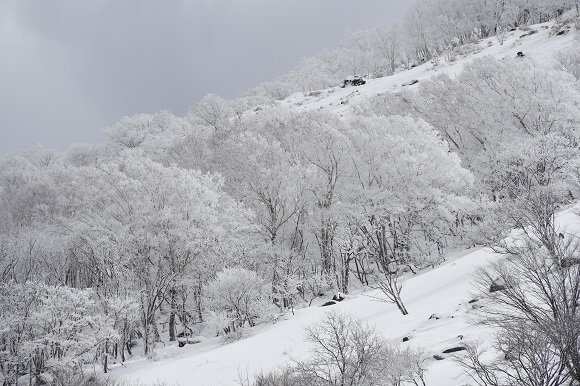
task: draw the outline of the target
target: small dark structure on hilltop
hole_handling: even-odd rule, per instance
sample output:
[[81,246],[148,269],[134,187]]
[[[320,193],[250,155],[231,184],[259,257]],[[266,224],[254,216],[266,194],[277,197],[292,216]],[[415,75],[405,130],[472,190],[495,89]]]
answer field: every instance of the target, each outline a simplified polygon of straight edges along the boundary
[[350,76],[352,77],[348,77],[343,81],[343,85],[339,87],[344,88],[348,86],[360,86],[366,84],[366,81],[360,76]]

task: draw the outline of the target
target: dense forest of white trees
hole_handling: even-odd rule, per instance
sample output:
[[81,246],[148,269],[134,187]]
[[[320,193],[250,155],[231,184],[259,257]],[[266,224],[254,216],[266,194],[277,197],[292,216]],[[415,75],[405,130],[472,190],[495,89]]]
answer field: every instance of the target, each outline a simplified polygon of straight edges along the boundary
[[[283,79],[264,84],[233,102],[211,94],[191,108],[187,116],[179,119],[168,111],[124,117],[106,131],[106,142],[97,146],[75,145],[65,155],[42,147],[0,158],[0,372],[8,385],[25,373],[37,378],[46,372],[80,371],[85,364],[98,363],[105,369],[112,358],[124,361],[139,342],[139,354],[152,355],[156,342],[200,333],[202,326],[219,335],[243,334],[243,330],[329,290],[347,293],[354,283],[379,287],[404,315],[408,312],[400,295],[400,275],[440,263],[449,249],[480,243],[497,245],[513,227],[524,229],[550,259],[574,258],[577,249],[557,243],[553,212],[573,199],[580,180],[580,86],[578,79],[579,51],[562,52],[555,67],[543,67],[529,60],[475,59],[455,79],[442,74],[422,83],[417,92],[386,93],[364,99],[346,119],[321,111],[299,113],[272,103],[296,91],[310,93],[316,89],[337,85],[346,75],[384,76],[424,61],[454,55],[479,38],[498,35],[513,27],[560,18],[577,4],[570,0],[416,0],[403,22],[348,34],[341,48],[304,61]],[[579,381],[580,363],[567,345],[558,355],[566,358],[559,377]],[[560,279],[562,295],[578,300],[578,281],[568,271],[544,280]],[[533,248],[511,252],[527,263],[510,268],[525,271],[540,258]],[[563,320],[555,312],[552,320],[578,324],[580,312],[572,301]],[[491,367],[477,367],[478,351],[472,350],[474,379],[494,372]],[[520,293],[507,294],[505,303],[517,309]],[[526,321],[540,331],[544,323]],[[497,266],[496,273],[509,268]]]

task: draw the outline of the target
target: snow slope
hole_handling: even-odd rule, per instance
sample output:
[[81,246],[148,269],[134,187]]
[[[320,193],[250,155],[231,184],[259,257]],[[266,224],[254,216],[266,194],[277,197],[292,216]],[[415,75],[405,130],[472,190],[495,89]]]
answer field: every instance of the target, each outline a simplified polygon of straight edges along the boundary
[[[234,343],[221,344],[219,338],[213,338],[197,345],[191,345],[181,348],[171,346],[159,350],[159,354],[170,357],[156,361],[140,360],[114,366],[110,374],[115,377],[152,383],[158,381],[166,382],[170,385],[236,385],[238,372],[251,374],[275,368],[293,358],[300,359],[308,355],[309,344],[304,341],[303,327],[316,321],[332,308],[357,317],[374,326],[388,338],[404,345],[409,344],[435,354],[464,342],[485,341],[490,333],[481,325],[471,325],[467,320],[474,306],[468,302],[474,299],[472,281],[475,270],[490,261],[501,257],[487,249],[481,248],[458,254],[434,269],[409,277],[404,287],[402,295],[410,314],[403,317],[394,304],[375,301],[372,296],[382,296],[377,290],[353,296],[332,307],[313,306],[297,310],[295,316],[289,315],[277,323],[259,326],[253,336]],[[439,361],[431,359],[426,382],[431,386],[462,385],[466,377],[453,361],[447,358]],[[560,226],[570,232],[577,232],[580,227],[580,219],[574,212],[580,209],[580,205],[562,212],[557,216]],[[410,337],[410,341],[402,343],[403,337]]]
[[[472,275],[479,266],[499,257],[485,248],[465,251],[449,257],[447,263],[409,278],[401,295],[411,315],[402,316],[395,305],[376,301],[370,296],[381,296],[376,290],[352,296],[331,308],[354,315],[373,325],[387,337],[401,343],[403,337],[410,337],[409,344],[437,354],[464,341],[485,340],[489,332],[482,326],[469,324],[466,319],[472,310]],[[237,385],[238,373],[254,374],[261,370],[268,370],[285,363],[291,358],[299,359],[308,355],[309,344],[304,341],[303,327],[320,319],[330,307],[313,306],[297,310],[295,315],[286,315],[278,323],[258,325],[253,336],[231,344],[221,344],[218,338],[212,338],[198,344],[179,348],[174,345],[158,349],[158,360],[137,359],[111,368],[110,376],[149,383],[163,381],[171,385]],[[561,36],[548,36],[552,22],[531,27],[538,32],[522,38],[527,32],[519,30],[510,32],[503,45],[499,45],[495,37],[479,42],[472,53],[454,62],[440,64],[434,68],[431,62],[385,78],[369,80],[365,86],[323,90],[319,96],[311,97],[295,94],[280,103],[301,110],[325,109],[344,115],[349,114],[348,106],[366,96],[384,92],[401,90],[402,84],[412,79],[419,79],[419,84],[407,87],[416,88],[422,81],[437,73],[457,74],[465,64],[478,57],[489,55],[499,58],[514,57],[519,50],[539,63],[551,63],[555,52],[574,44],[572,32]],[[426,382],[431,386],[461,385],[467,380],[458,367],[449,359],[439,361],[431,360]],[[570,231],[580,223],[571,208],[558,215],[560,223]],[[429,318],[435,314],[439,318]]]
[[[476,44],[465,48],[469,53],[453,62],[445,62],[442,58],[435,67],[430,61],[406,71],[399,72],[391,76],[368,80],[364,86],[342,88],[336,87],[321,91],[320,95],[314,96],[305,96],[301,93],[296,93],[280,103],[282,105],[305,111],[319,109],[336,112],[341,115],[349,115],[349,105],[357,102],[365,97],[391,91],[399,91],[404,87],[401,85],[414,79],[420,82],[406,88],[414,89],[420,86],[421,82],[437,74],[445,73],[452,77],[461,71],[465,64],[470,63],[473,59],[488,56],[498,58],[516,57],[518,52],[523,52],[525,56],[540,64],[554,64],[554,53],[578,43],[578,41],[574,42],[574,32],[569,32],[560,36],[549,36],[554,22],[549,22],[529,27],[525,31],[518,29],[508,33],[503,45],[499,44],[497,38],[493,37],[481,40]],[[531,35],[527,35],[531,30],[538,31]]]
[[[376,326],[377,330],[396,341],[401,342],[404,336],[410,336],[409,344],[427,348],[437,354],[457,343],[461,334],[466,340],[481,335],[480,328],[469,326],[464,317],[469,308],[470,275],[476,267],[493,258],[493,254],[481,249],[457,259],[450,261],[435,269],[408,280],[404,288],[403,298],[411,314],[402,316],[395,305],[376,301],[362,294],[348,299],[332,307],[354,315]],[[273,368],[288,361],[289,357],[301,358],[308,354],[308,345],[303,339],[303,326],[320,319],[331,307],[313,307],[298,310],[294,316],[263,329],[251,337],[231,344],[221,345],[214,339],[211,343],[178,358],[147,363],[139,368],[130,362],[125,369],[113,369],[112,374],[123,374],[127,378],[148,381],[160,380],[181,385],[235,385],[238,369],[252,373]],[[434,361],[429,376],[429,385],[449,385],[449,378],[460,373],[450,361]],[[428,319],[436,313],[441,319]],[[372,291],[368,295],[380,296],[378,292]]]

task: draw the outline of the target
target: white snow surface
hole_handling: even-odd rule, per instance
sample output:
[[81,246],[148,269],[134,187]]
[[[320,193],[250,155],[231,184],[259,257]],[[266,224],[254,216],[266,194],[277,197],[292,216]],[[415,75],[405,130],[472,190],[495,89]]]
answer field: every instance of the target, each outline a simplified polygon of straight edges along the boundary
[[[472,283],[476,268],[501,257],[486,248],[465,250],[447,257],[447,261],[439,266],[409,276],[403,289],[402,296],[410,314],[403,317],[394,304],[376,301],[372,296],[382,297],[379,291],[373,290],[352,295],[342,302],[330,307],[320,307],[320,303],[295,310],[295,316],[288,312],[276,323],[264,323],[254,328],[253,336],[234,343],[222,344],[220,338],[209,338],[201,343],[178,348],[176,343],[156,350],[158,360],[139,358],[112,366],[109,376],[151,384],[160,381],[172,385],[237,385],[238,373],[253,375],[262,370],[267,371],[289,362],[291,358],[302,359],[308,357],[309,343],[304,340],[304,327],[320,320],[325,313],[332,309],[360,318],[393,341],[419,348],[433,354],[439,354],[444,350],[462,343],[489,340],[490,331],[483,326],[469,323],[468,319],[473,305],[467,302],[476,297]],[[445,72],[452,76],[474,58],[489,55],[499,58],[515,56],[519,50],[539,63],[551,63],[555,52],[574,44],[573,32],[560,36],[548,36],[552,22],[530,27],[538,33],[520,39],[527,32],[519,30],[509,33],[503,45],[499,45],[496,38],[485,39],[478,43],[475,53],[451,63],[441,63],[435,68],[429,63],[383,78],[369,80],[365,86],[323,90],[318,97],[305,97],[301,94],[296,94],[281,102],[297,109],[328,109],[342,115],[348,114],[349,104],[372,94],[400,90],[402,84],[412,79],[418,79],[419,83],[408,88],[420,87],[422,81],[437,73]],[[431,386],[463,385],[469,381],[456,364],[448,357],[441,361],[431,360],[426,383]],[[558,216],[559,224],[569,232],[578,230],[580,222],[575,212],[580,206],[562,211]],[[402,343],[403,337],[411,337],[408,342]],[[439,317],[430,319],[434,313]],[[339,103],[348,100],[346,104]]]

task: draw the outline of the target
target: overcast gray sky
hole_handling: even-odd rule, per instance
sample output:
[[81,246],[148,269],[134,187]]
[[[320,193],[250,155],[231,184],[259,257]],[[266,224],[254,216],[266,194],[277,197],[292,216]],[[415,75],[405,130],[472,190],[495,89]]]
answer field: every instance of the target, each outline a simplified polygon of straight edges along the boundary
[[38,144],[63,151],[75,142],[97,143],[103,140],[101,129],[111,125],[123,116],[139,113],[152,113],[166,108],[183,117],[186,110],[210,92],[229,98],[234,97],[264,81],[272,80],[290,70],[304,57],[337,47],[347,29],[367,28],[386,22],[399,20],[407,9],[408,0],[0,0],[0,156],[12,151],[31,148]]

